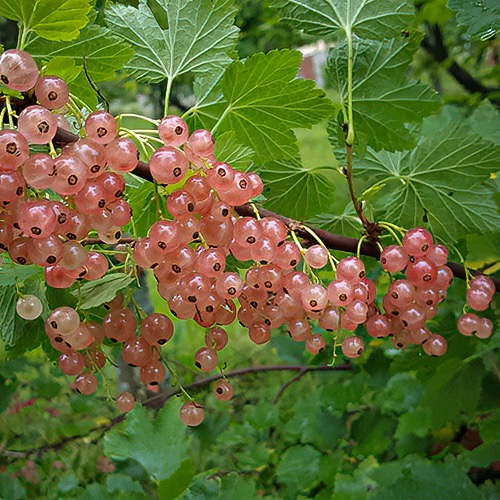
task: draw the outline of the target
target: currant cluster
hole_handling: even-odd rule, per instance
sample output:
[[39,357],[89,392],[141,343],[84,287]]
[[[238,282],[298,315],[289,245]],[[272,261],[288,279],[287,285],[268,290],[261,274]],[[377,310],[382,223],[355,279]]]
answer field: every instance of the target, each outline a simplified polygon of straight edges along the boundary
[[[418,227],[408,231],[405,235],[401,246],[393,245],[386,247],[381,254],[380,261],[384,269],[391,273],[406,273],[405,278],[393,280],[383,299],[383,308],[386,314],[376,314],[365,324],[368,334],[378,338],[391,335],[393,344],[397,349],[412,344],[420,344],[428,355],[439,356],[447,351],[447,342],[441,335],[432,333],[426,325],[427,321],[433,318],[437,312],[436,306],[446,298],[447,290],[453,280],[453,273],[446,263],[448,259],[448,250],[442,245],[433,243],[432,235],[425,229]],[[491,335],[492,326],[490,321],[489,332],[484,338]],[[493,283],[490,279],[484,276],[484,282]]]
[[[470,281],[466,296],[466,304],[472,309],[476,311],[483,311],[488,308],[496,290],[494,282],[488,276],[480,275],[475,277]],[[492,335],[493,326],[492,322],[487,318],[478,317],[475,313],[465,313],[459,317],[457,324],[457,329],[462,335],[469,336],[473,335],[482,339],[487,338]]]
[[[130,244],[133,260],[139,268],[153,270],[159,292],[177,319],[192,319],[206,330],[204,341],[194,355],[194,365],[204,373],[218,368],[220,351],[229,343],[225,326],[238,320],[256,345],[269,342],[272,329],[283,328],[295,342],[304,342],[306,350],[315,356],[327,347],[323,330],[334,332],[334,354],[340,336],[342,353],[349,358],[359,358],[364,348],[363,339],[354,333],[363,324],[371,338],[389,337],[396,348],[420,343],[427,355],[440,356],[447,350],[446,339],[430,331],[425,323],[436,315],[436,306],[444,299],[454,274],[446,265],[449,251],[442,245],[434,244],[431,234],[421,227],[406,232],[401,245],[387,246],[379,258],[384,269],[395,276],[379,307],[375,302],[377,286],[367,276],[362,259],[350,256],[337,261],[309,228],[298,225],[287,225],[279,217],[241,217],[236,208],[262,195],[263,184],[258,174],[242,172],[215,157],[215,140],[207,129],[190,133],[182,117],[164,116],[157,127],[162,144],[149,159],[150,174],[158,184],[169,186],[170,194],[163,200],[165,214],[149,228],[148,235]],[[139,164],[138,150],[131,140],[118,136],[118,121],[104,110],[90,113],[79,131],[82,138],[56,151],[53,144],[58,129],[71,128],[63,114],[70,113],[68,85],[56,76],[41,76],[30,54],[13,49],[0,55],[0,81],[35,103],[16,116],[7,105],[1,113],[0,125],[8,112],[9,129],[0,129],[0,250],[6,251],[13,263],[43,265],[47,283],[54,288],[68,288],[77,280],[96,280],[108,272],[108,261],[102,252],[85,249],[89,235],[130,255],[128,244],[118,242],[131,219],[131,208],[124,199],[125,183],[122,173],[132,172]],[[124,363],[139,369],[141,381],[151,390],[159,388],[168,371],[160,350],[172,337],[175,329],[168,315],[131,310],[120,292],[107,306],[108,312],[101,323],[82,321],[77,310],[63,306],[52,311],[44,323],[50,344],[60,353],[59,366],[62,372],[75,377],[72,387],[82,394],[93,394],[97,388],[97,376],[107,361],[103,343],[118,345]],[[471,280],[466,303],[477,312],[486,309],[496,289],[492,280],[482,275]],[[459,333],[485,338],[492,334],[492,322],[468,312],[458,319]],[[15,308],[20,316],[29,320],[39,317],[43,306],[35,295],[21,295]],[[204,408],[191,399],[181,408],[180,419],[189,426],[197,426],[204,420]],[[214,397],[225,402],[233,397],[233,387],[223,374],[213,387]],[[134,395],[123,391],[115,401],[120,411],[130,411],[135,405]],[[316,271],[331,265],[335,278],[326,286]],[[306,230],[318,243],[308,246],[298,241]],[[47,151],[30,154],[30,145],[46,147]],[[247,263],[231,268],[231,262]]]
[[[25,108],[17,118],[13,113],[9,115],[12,125],[16,119],[17,128],[0,129],[0,249],[7,251],[12,261],[22,265],[33,263],[43,267],[47,283],[52,287],[63,288],[69,287],[79,278],[94,280],[103,276],[108,271],[108,261],[101,253],[87,250],[81,243],[93,229],[101,240],[109,243],[116,242],[121,236],[121,228],[129,223],[131,216],[130,206],[122,198],[126,186],[121,173],[133,170],[138,164],[138,150],[131,140],[116,137],[117,127],[115,118],[107,112],[97,111],[87,116],[83,132],[88,136],[64,148],[57,154],[51,144],[59,126],[64,126],[65,118],[53,110],[65,111],[69,95],[66,82],[54,76],[39,76],[38,68],[30,55],[20,50],[7,50],[0,58],[0,79],[8,88],[22,92],[39,103]],[[51,145],[51,154],[43,153],[30,154],[29,145]],[[59,196],[49,198],[46,190],[51,190]]]

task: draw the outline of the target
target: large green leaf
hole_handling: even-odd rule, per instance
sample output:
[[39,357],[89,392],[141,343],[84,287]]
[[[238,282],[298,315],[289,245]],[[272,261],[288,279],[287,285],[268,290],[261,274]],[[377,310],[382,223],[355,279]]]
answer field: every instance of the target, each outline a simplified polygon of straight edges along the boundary
[[115,33],[132,45],[137,54],[126,67],[139,81],[158,82],[167,79],[171,80],[180,75],[190,72],[204,74],[216,68],[219,72],[231,62],[230,54],[234,49],[237,39],[237,29],[233,24],[235,11],[230,0],[156,0],[166,20],[167,29],[163,29],[145,0],[140,0],[138,8],[117,4],[109,4],[106,10],[106,23]]
[[[380,41],[359,41],[354,43],[353,82],[352,94],[353,98],[354,126],[356,137],[356,149],[370,147],[377,151],[384,149],[390,151],[405,149],[415,145],[415,136],[408,130],[407,125],[421,122],[423,118],[439,109],[440,100],[436,92],[428,86],[408,79],[405,73],[412,59],[417,46],[413,43],[406,43],[395,39]],[[346,108],[348,99],[347,80],[348,53],[346,44],[342,43],[330,51],[327,68],[327,83],[335,89],[339,99],[339,103]],[[344,155],[339,155],[339,151],[345,150],[340,139],[340,126],[329,124],[329,137],[334,147],[334,152],[340,161]]]
[[275,4],[284,19],[288,21],[296,27],[314,35],[323,36],[329,35],[333,32],[342,31],[356,34],[360,37],[370,39],[380,39],[395,36],[411,24],[414,14],[413,3],[407,0],[278,0]]
[[465,26],[469,35],[473,37],[478,37],[485,39],[495,36],[499,29],[500,17],[500,3],[496,0],[480,0],[476,1],[468,0],[449,0],[448,5],[456,14],[457,20],[459,24]]
[[498,149],[474,133],[469,122],[460,116],[446,110],[439,115],[428,118],[423,125],[422,134],[416,148],[410,151],[392,153],[384,151],[377,153],[369,149],[367,156],[354,162],[356,176],[371,176],[380,183],[385,183],[374,204],[379,217],[408,228],[423,224],[428,225],[436,236],[450,243],[470,233],[485,234],[500,224],[500,218],[490,189],[484,182],[497,165]]
[[[314,82],[296,78],[302,58],[299,51],[283,50],[256,54],[242,62],[237,60],[226,70],[218,86],[224,97],[223,101],[225,110],[218,124],[218,133],[234,130],[240,143],[253,149],[256,153],[256,161],[260,163],[271,160],[298,156],[298,147],[292,128],[309,128],[332,112],[332,106],[323,91],[314,87]],[[203,105],[195,109],[194,113],[203,112]],[[213,120],[208,120],[206,126],[213,126]]]
[[67,60],[69,65],[76,62],[78,66],[83,66],[83,60],[85,59],[89,75],[94,80],[98,82],[113,78],[117,70],[121,69],[126,62],[132,57],[133,51],[128,44],[112,34],[110,30],[97,25],[90,25],[83,30],[78,38],[69,43],[51,42],[36,40],[26,48],[36,59],[45,61],[56,57]]
[[89,15],[94,2],[89,0],[0,0],[0,15],[18,22],[20,26],[27,32],[35,32],[38,36],[47,40],[62,41],[70,41],[76,38],[89,21]]
[[298,220],[305,220],[321,212],[327,212],[333,208],[335,186],[322,172],[322,168],[312,169],[306,169],[297,158],[268,163],[258,171],[264,182],[264,195],[268,200],[265,207]]
[[107,433],[104,442],[104,449],[107,456],[117,460],[125,460],[130,458],[139,462],[154,479],[160,481],[167,479],[178,469],[185,457],[188,450],[188,440],[186,434],[186,426],[179,420],[179,412],[182,402],[174,398],[166,403],[155,418],[139,405],[127,416],[124,423]]

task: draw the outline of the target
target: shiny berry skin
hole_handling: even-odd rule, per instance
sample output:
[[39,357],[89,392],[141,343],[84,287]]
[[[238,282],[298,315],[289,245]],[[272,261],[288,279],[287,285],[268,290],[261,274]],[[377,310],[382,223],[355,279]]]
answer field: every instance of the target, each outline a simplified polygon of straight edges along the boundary
[[423,256],[430,250],[433,243],[432,235],[425,228],[418,227],[408,231],[405,235],[403,239],[403,248],[407,254],[416,257]]
[[133,410],[135,406],[135,399],[133,395],[129,392],[121,392],[117,397],[115,402],[117,409],[123,413],[127,413]]
[[181,407],[180,412],[180,418],[183,423],[188,426],[193,427],[200,425],[204,421],[205,415],[203,408],[195,402],[187,402]]
[[26,92],[33,88],[37,81],[39,72],[36,63],[30,54],[24,51],[12,49],[4,52],[0,57],[0,81],[9,88],[21,92]]
[[38,102],[47,109],[59,109],[67,103],[69,98],[69,90],[65,81],[58,77],[48,75],[38,79],[34,89]]
[[233,395],[233,388],[230,382],[226,380],[219,380],[216,384],[214,388],[213,392],[216,398],[217,399],[223,401],[227,401],[231,399]]
[[187,125],[183,119],[175,115],[170,115],[163,118],[158,126],[159,136],[167,146],[177,147],[182,145],[187,141],[189,133]]

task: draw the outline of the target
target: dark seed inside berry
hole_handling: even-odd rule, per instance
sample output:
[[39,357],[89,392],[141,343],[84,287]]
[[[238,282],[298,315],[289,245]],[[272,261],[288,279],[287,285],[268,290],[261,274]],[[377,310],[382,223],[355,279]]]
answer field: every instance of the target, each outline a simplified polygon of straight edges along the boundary
[[174,131],[176,135],[181,135],[183,132],[183,128],[181,126],[177,126]]
[[73,174],[69,176],[67,181],[69,185],[74,186],[78,181],[78,177],[75,175]]
[[100,165],[94,164],[96,165],[93,165],[90,169],[91,172],[93,173],[97,173],[99,172],[101,168]]
[[255,243],[256,239],[254,238],[256,237],[250,236],[246,238],[246,242],[250,244],[251,244]]
[[56,262],[56,257],[52,255],[50,256],[46,259],[46,261],[48,264],[52,264]]
[[180,266],[176,264],[172,265],[172,269],[175,273],[179,274],[182,270]]
[[219,386],[216,390],[216,391],[218,394],[222,394],[224,392],[222,388],[220,387]]
[[229,287],[227,291],[229,295],[234,295],[236,293],[236,289],[233,287]]
[[58,327],[58,326],[56,321],[51,321],[50,324],[52,328],[57,329]]
[[16,154],[18,150],[17,146],[15,142],[11,142],[6,145],[5,149],[8,154]]
[[341,294],[339,295],[339,299],[341,302],[345,302],[347,299],[347,295],[345,294]]
[[182,171],[180,167],[175,167],[173,171],[174,178],[175,177],[179,177],[181,175]]
[[47,95],[48,100],[52,102],[53,101],[57,99],[58,95],[55,91],[50,91]]
[[167,341],[166,339],[161,339],[156,342],[160,345],[164,345]]
[[22,257],[17,257],[17,259],[16,259],[18,263],[22,265],[26,265],[27,261],[26,258]]
[[31,227],[31,232],[35,235],[39,235],[43,232],[42,231],[39,227],[34,226],[36,227]]
[[192,296],[188,296],[188,301],[192,303],[193,303],[197,302],[197,298],[196,297],[191,295]]
[[0,78],[3,83],[7,85],[9,82],[9,81],[6,75],[1,75]]

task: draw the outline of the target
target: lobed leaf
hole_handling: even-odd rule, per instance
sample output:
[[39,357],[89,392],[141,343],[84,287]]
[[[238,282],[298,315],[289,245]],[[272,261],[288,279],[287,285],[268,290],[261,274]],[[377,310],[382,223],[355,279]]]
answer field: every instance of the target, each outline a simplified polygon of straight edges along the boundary
[[172,80],[178,76],[190,72],[203,75],[215,69],[220,72],[232,61],[231,54],[234,50],[237,39],[237,29],[233,24],[235,11],[230,0],[156,0],[167,28],[163,29],[146,0],[140,0],[137,8],[120,4],[109,4],[105,13],[106,22],[113,32],[132,45],[135,51],[135,55],[126,67],[138,81],[157,82],[167,79]]
[[417,146],[412,151],[394,152],[368,150],[367,157],[355,161],[356,175],[371,177],[379,183],[385,183],[374,205],[379,218],[384,218],[394,223],[408,228],[426,224],[437,238],[450,243],[470,233],[484,234],[499,226],[500,219],[491,188],[484,183],[496,167],[498,149],[473,132],[468,121],[446,109],[440,115],[426,119]]
[[47,40],[68,42],[79,36],[80,32],[89,22],[89,16],[94,2],[90,0],[0,0],[0,15],[12,20],[18,21],[19,25],[27,32],[35,32],[38,36]]
[[298,159],[291,159],[267,163],[259,171],[265,186],[263,194],[267,197],[266,208],[299,220],[305,220],[318,213],[327,212],[332,209],[335,186],[322,172],[322,168],[312,169],[305,168]]
[[[410,132],[407,125],[421,122],[423,118],[438,110],[440,106],[440,99],[437,93],[429,86],[410,80],[406,76],[407,69],[412,60],[417,45],[399,40],[385,40],[380,42],[376,41],[355,41],[354,46],[353,73],[353,106],[356,141],[355,149],[364,149],[368,146],[377,151],[383,149],[390,151],[405,149],[414,146],[416,139],[415,134]],[[341,106],[347,106],[347,47],[345,42],[330,50],[326,72],[328,84],[336,91]],[[341,128],[332,120],[328,126],[329,138],[334,148],[334,153],[339,160],[345,159]]]
[[414,10],[412,2],[405,0],[278,0],[275,4],[281,14],[283,19],[290,22],[293,26],[310,34],[320,36],[327,36],[335,32],[341,31],[351,33],[366,39],[381,39],[395,36],[408,27],[413,20]]
[[150,475],[157,481],[163,481],[176,472],[186,456],[188,440],[186,434],[186,427],[180,420],[178,414],[182,403],[174,398],[166,403],[155,418],[139,405],[126,417],[124,423],[107,433],[104,442],[104,449],[107,456],[120,461],[130,458],[139,462]]
[[236,61],[227,69],[217,87],[224,97],[219,101],[212,101],[206,104],[199,104],[192,112],[199,120],[209,107],[216,115],[208,120],[204,126],[213,126],[214,120],[218,117],[218,134],[234,130],[239,143],[251,148],[255,151],[255,160],[261,164],[266,161],[298,157],[298,146],[292,128],[309,128],[332,112],[332,106],[322,90],[315,88],[314,82],[296,78],[301,61],[301,52],[289,50],[275,50],[266,54],[258,53],[243,61]]
[[36,40],[28,45],[27,49],[37,61],[45,61],[56,57],[60,60],[66,60],[68,64],[76,64],[82,67],[85,58],[88,72],[93,80],[98,82],[111,79],[115,74],[133,55],[133,51],[129,45],[113,35],[111,31],[101,26],[95,25],[90,25],[82,31],[79,37],[69,43],[51,42]]

